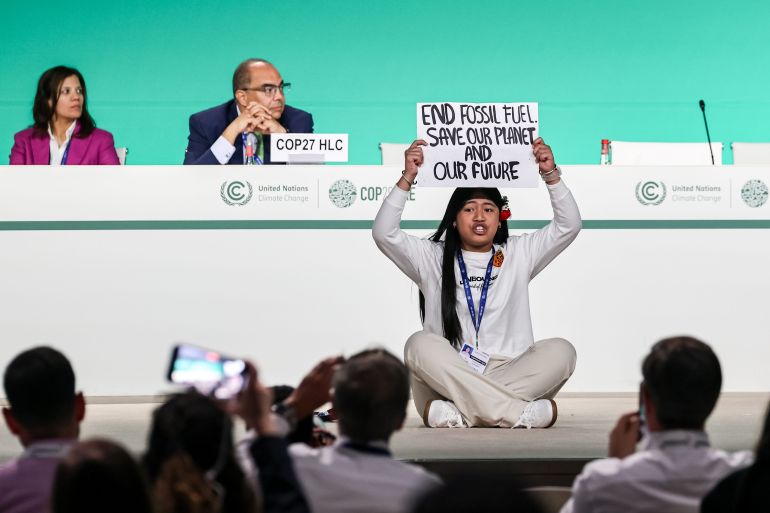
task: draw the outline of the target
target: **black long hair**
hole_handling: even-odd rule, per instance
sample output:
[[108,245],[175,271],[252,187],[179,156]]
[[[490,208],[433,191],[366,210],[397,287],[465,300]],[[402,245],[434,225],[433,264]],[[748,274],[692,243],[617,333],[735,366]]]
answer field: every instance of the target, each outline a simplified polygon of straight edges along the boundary
[[[452,345],[459,348],[462,344],[462,330],[456,310],[456,300],[457,280],[454,267],[456,256],[461,247],[461,242],[458,230],[454,224],[458,214],[468,200],[476,198],[482,198],[490,200],[502,211],[505,201],[497,188],[457,188],[452,195],[448,203],[443,217],[435,233],[429,237],[432,242],[443,243],[444,247],[442,262],[441,285],[441,306],[442,326],[445,338],[449,340]],[[509,235],[507,221],[502,221],[493,239],[493,243],[501,244],[506,241]],[[425,298],[421,290],[419,296],[420,315],[423,322],[425,315]]]
[[[231,419],[213,400],[194,391],[173,395],[153,413],[153,420],[148,439],[148,447],[142,461],[149,479],[156,513],[183,511],[186,505],[195,503],[208,504],[211,510],[220,513],[250,513],[256,509],[255,498],[237,461],[234,450]],[[216,502],[223,499],[220,509]]]
[[36,132],[43,134],[47,134],[50,123],[52,121],[60,94],[60,86],[66,78],[75,75],[79,80],[82,88],[83,100],[81,117],[79,118],[80,128],[76,137],[83,138],[91,134],[96,126],[94,121],[87,109],[87,93],[85,80],[80,72],[76,69],[64,66],[56,66],[45,71],[38,80],[37,88],[33,106],[33,126]]

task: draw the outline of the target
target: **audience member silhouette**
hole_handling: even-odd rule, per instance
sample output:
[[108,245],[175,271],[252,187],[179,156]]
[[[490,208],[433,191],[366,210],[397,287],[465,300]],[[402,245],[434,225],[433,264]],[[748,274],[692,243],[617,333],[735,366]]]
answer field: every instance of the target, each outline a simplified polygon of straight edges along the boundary
[[153,513],[147,484],[139,465],[126,450],[114,442],[102,439],[92,439],[74,444],[59,464],[55,476],[52,494],[52,513]]

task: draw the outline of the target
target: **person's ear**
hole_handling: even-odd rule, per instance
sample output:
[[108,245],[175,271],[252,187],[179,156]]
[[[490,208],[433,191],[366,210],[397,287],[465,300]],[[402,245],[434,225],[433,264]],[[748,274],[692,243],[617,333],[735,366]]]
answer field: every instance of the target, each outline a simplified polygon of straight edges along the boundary
[[86,402],[82,392],[77,392],[75,399],[75,419],[79,424],[84,419],[85,415],[86,406]]
[[246,91],[242,90],[236,90],[234,95],[235,97],[236,103],[238,103],[241,107],[245,107],[248,103],[246,99]]
[[22,429],[21,425],[18,422],[15,418],[10,408],[4,407],[2,411],[5,423],[11,433],[15,436],[19,436]]
[[645,411],[647,411],[647,407],[648,403],[651,403],[650,398],[649,391],[645,383],[643,381],[640,385],[640,400],[644,406],[645,407]]

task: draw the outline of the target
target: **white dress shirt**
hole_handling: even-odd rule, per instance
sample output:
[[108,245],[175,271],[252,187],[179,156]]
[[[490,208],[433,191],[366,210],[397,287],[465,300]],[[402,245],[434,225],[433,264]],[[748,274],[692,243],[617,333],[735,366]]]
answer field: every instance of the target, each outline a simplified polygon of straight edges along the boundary
[[440,484],[440,478],[420,467],[393,459],[385,442],[368,444],[371,451],[352,448],[348,439],[341,437],[332,447],[311,448],[303,444],[294,444],[289,448],[297,475],[313,513],[399,513],[411,510],[413,502],[424,492]]
[[720,480],[735,470],[749,465],[754,460],[750,451],[731,453],[711,448],[706,432],[685,430],[668,430],[650,433],[642,442],[641,450],[623,459],[609,458],[595,461],[586,465],[573,484],[572,497],[562,509],[560,513],[608,513],[613,512],[698,513],[703,496]]
[[48,131],[50,138],[50,152],[49,165],[60,165],[66,149],[69,144],[76,125],[76,121],[74,121],[67,129],[65,133],[65,141],[60,147],[49,125]]
[[[223,165],[227,164],[237,148],[221,135],[220,135],[210,148],[210,150],[219,163],[219,164]],[[262,135],[256,136],[256,134],[249,134],[249,137],[256,141],[255,148],[258,148],[258,145],[264,144]],[[241,112],[238,105],[236,104],[237,115],[240,116]],[[257,155],[257,151],[255,149],[255,156]]]

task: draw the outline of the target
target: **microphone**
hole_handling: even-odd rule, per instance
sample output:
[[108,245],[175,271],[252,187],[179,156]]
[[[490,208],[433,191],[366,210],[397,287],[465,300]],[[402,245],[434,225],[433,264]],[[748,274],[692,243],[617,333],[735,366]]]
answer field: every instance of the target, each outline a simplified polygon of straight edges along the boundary
[[709,131],[708,125],[705,112],[705,103],[703,99],[699,100],[699,105],[702,112],[708,142],[711,155],[712,165],[715,165],[715,161],[713,153]]

